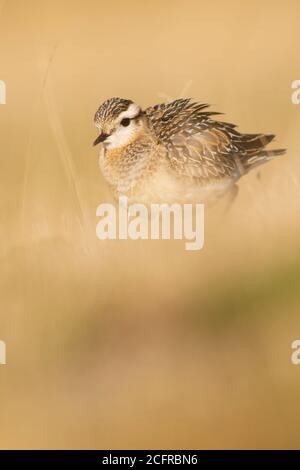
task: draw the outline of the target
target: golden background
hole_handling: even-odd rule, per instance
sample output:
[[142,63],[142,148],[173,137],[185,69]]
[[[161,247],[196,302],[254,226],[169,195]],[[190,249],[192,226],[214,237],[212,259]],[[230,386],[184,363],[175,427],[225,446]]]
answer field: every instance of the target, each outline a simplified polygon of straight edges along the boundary
[[[7,104],[0,107],[1,177],[0,192],[1,216],[0,338],[7,344],[7,365],[0,366],[0,448],[299,448],[300,368],[291,364],[291,342],[300,337],[299,140],[300,107],[291,103],[291,82],[300,78],[299,1],[154,1],[149,4],[136,1],[64,1],[2,0],[0,4],[0,79],[7,83]],[[97,205],[113,200],[98,167],[98,150],[91,146],[97,134],[92,120],[99,103],[112,96],[129,97],[144,107],[171,98],[190,96],[226,113],[222,119],[239,124],[241,132],[277,133],[275,147],[287,147],[289,153],[241,179],[239,197],[227,216],[206,214],[206,243],[202,252],[185,252],[183,241],[100,242],[95,235]]]

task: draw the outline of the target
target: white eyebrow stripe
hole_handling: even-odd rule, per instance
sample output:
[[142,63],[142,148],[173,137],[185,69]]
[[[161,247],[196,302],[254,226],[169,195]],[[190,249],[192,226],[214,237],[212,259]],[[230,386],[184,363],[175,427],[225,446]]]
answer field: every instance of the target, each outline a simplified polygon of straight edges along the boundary
[[127,118],[131,119],[137,116],[140,112],[140,107],[134,103],[131,103],[127,110],[120,113],[119,118],[120,122],[123,118]]

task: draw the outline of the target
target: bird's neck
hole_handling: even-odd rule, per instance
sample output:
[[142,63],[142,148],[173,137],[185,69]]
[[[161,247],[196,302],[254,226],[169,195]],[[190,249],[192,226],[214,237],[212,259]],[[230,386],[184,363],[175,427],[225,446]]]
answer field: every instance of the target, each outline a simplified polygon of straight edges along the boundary
[[117,192],[125,194],[133,189],[136,185],[140,183],[141,179],[144,179],[151,164],[153,152],[153,140],[150,134],[142,134],[128,144],[121,147],[111,149],[107,148],[100,159],[100,165],[103,173],[108,182],[117,189]]

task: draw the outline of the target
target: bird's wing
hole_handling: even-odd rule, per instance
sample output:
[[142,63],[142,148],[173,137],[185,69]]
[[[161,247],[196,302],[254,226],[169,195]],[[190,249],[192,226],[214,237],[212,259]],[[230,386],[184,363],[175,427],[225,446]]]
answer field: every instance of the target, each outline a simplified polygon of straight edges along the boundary
[[239,167],[237,160],[256,152],[263,147],[260,134],[241,134],[235,129],[236,125],[212,120],[210,116],[222,113],[203,111],[209,105],[190,102],[190,99],[180,99],[171,103],[165,104],[160,104],[144,110],[151,127],[158,138],[158,142],[167,148],[167,154],[172,167],[181,175],[198,179],[205,181],[210,180],[216,180],[228,177],[232,177],[239,174]]

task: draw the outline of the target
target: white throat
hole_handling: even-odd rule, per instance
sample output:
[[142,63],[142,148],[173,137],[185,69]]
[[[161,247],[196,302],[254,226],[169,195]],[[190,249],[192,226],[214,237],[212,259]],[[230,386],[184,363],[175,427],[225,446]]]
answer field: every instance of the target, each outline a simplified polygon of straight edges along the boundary
[[108,149],[113,149],[120,148],[127,145],[132,141],[134,136],[137,130],[133,128],[131,124],[127,127],[121,127],[116,130],[113,134],[106,138],[105,142],[104,143],[104,147]]

